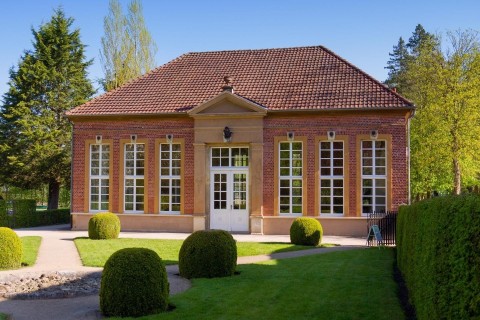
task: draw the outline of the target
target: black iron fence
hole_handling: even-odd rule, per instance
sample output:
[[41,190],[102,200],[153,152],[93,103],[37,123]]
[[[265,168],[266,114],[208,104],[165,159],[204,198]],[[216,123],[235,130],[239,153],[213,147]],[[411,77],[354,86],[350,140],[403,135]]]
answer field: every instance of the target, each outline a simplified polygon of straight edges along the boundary
[[[395,245],[396,231],[396,227],[397,211],[388,211],[386,212],[378,212],[369,213],[367,220],[367,233],[368,231],[367,244],[368,246],[381,245]],[[377,225],[381,237],[381,241],[378,240],[373,231],[371,227]]]

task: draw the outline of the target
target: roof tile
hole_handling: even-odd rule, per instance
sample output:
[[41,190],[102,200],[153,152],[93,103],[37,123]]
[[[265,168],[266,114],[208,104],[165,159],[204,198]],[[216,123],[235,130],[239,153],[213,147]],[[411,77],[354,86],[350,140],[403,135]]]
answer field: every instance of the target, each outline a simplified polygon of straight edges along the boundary
[[184,113],[219,94],[224,83],[223,77],[232,76],[235,93],[265,107],[269,110],[320,110],[398,108],[413,108],[413,104],[388,88],[358,68],[322,46],[253,50],[243,50],[189,53],[181,56],[122,86],[69,111],[66,115],[102,115]]

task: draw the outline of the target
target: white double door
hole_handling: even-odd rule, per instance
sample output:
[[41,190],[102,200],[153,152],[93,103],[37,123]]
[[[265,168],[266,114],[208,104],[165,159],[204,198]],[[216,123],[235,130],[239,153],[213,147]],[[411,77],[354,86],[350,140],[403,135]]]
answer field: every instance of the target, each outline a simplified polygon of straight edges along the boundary
[[248,196],[248,170],[231,169],[231,170],[211,170],[210,197],[210,229],[220,229],[228,231],[244,232],[249,231]]

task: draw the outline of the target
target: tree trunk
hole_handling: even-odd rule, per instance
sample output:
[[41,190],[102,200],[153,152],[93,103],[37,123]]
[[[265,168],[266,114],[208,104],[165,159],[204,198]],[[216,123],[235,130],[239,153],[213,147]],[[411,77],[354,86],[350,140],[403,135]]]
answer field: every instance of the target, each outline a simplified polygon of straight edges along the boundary
[[58,209],[59,200],[60,184],[58,181],[54,180],[50,180],[49,184],[48,185],[48,204],[47,209],[50,210],[54,209]]
[[454,158],[453,162],[454,176],[454,188],[453,192],[455,195],[459,195],[461,192],[461,171],[459,161],[457,158]]

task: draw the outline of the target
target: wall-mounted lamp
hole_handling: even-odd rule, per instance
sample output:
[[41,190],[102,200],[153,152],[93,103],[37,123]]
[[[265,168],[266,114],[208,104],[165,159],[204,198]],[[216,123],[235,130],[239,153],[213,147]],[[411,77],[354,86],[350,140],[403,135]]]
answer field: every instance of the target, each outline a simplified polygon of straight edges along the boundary
[[328,140],[334,140],[336,135],[335,131],[327,131],[327,134]]
[[131,143],[136,143],[137,139],[137,135],[131,135]]
[[173,141],[173,134],[168,134],[167,133],[166,138],[167,143],[170,143],[170,145]]
[[230,129],[229,127],[225,127],[223,131],[223,138],[224,142],[230,142],[232,138],[233,133]]
[[96,144],[101,144],[102,142],[102,135],[96,135],[96,140],[95,138]]
[[376,140],[378,137],[378,130],[371,130],[370,135],[370,137],[372,140]]
[[293,141],[294,139],[294,132],[287,132],[287,137],[288,141]]

